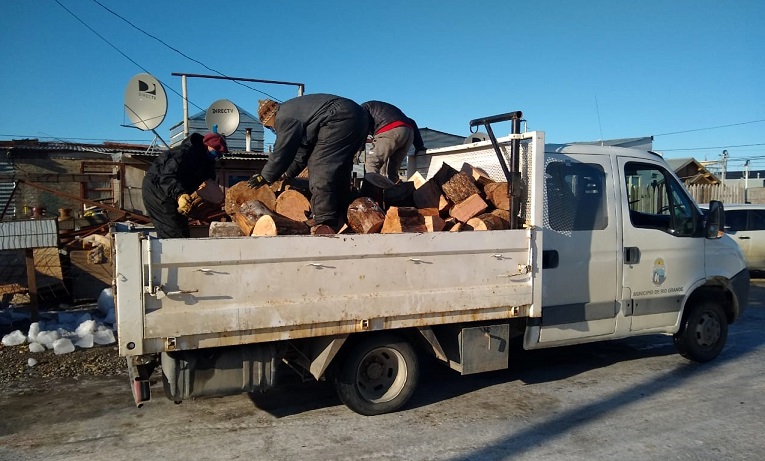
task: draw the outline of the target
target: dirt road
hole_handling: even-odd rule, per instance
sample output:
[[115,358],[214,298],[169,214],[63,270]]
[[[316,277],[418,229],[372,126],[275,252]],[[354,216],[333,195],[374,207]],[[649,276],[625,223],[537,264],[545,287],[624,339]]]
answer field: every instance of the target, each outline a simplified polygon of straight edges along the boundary
[[750,307],[741,321],[731,327],[726,348],[718,359],[705,365],[690,363],[676,354],[670,337],[657,336],[531,352],[520,352],[510,370],[463,377],[439,364],[428,364],[417,392],[405,411],[374,417],[357,416],[341,404],[328,384],[291,382],[276,393],[190,401],[177,405],[161,397],[139,409],[135,408],[125,377],[81,377],[76,380],[37,380],[21,383],[0,395],[0,460],[165,459],[204,460],[360,460],[486,460],[507,459],[530,460],[762,460],[765,439],[765,279],[753,282]]

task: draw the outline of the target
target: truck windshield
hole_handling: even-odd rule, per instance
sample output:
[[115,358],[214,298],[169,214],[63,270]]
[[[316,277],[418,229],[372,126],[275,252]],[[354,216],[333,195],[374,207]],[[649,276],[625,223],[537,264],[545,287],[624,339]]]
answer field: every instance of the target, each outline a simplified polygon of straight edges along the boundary
[[631,223],[636,227],[657,229],[678,236],[694,236],[698,234],[694,212],[694,206],[680,184],[664,169],[655,165],[633,162],[625,164],[625,182],[630,214]]

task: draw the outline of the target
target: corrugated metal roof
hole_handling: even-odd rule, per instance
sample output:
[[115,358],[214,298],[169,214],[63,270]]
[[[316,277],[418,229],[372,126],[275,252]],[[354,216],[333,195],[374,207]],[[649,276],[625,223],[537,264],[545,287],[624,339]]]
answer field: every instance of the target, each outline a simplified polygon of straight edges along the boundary
[[[107,142],[100,144],[68,143],[60,142],[40,142],[36,140],[15,140],[13,141],[0,141],[0,149],[12,151],[18,150],[31,152],[36,151],[59,152],[63,154],[70,153],[93,153],[111,156],[115,162],[125,155],[141,157],[156,157],[166,150],[165,146],[151,145],[125,144],[121,143]],[[259,152],[249,152],[242,150],[234,150],[225,155],[224,159],[241,160],[264,160],[268,158],[269,153]]]
[[30,248],[53,247],[58,247],[58,228],[56,219],[38,219],[32,220],[4,221],[0,222],[0,250],[26,249]]

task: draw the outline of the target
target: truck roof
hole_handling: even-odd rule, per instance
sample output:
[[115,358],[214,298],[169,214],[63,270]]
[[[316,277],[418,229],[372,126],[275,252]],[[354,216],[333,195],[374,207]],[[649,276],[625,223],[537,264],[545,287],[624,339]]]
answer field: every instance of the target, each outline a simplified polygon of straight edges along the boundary
[[633,157],[650,159],[652,160],[663,159],[662,155],[656,152],[637,149],[612,146],[603,146],[588,144],[581,144],[572,143],[568,144],[545,144],[545,153],[578,154],[609,155],[609,156],[626,155]]

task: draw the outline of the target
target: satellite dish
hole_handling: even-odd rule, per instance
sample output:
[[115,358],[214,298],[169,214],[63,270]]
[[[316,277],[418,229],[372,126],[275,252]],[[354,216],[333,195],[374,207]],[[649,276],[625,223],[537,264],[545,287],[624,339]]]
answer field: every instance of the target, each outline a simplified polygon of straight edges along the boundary
[[464,139],[463,145],[464,144],[476,143],[479,142],[486,141],[490,140],[488,134],[480,132],[475,132],[477,133],[473,133]]
[[[238,128],[240,121],[240,115],[236,106],[230,101],[226,99],[221,99],[211,104],[206,112],[205,120],[207,128],[211,131],[217,132],[223,136],[228,136],[234,133]],[[213,128],[217,125],[217,131]]]
[[153,130],[163,122],[167,111],[167,98],[163,87],[159,81],[151,75],[147,73],[140,73],[133,77],[128,84],[125,94],[124,106],[132,126],[145,131]]

